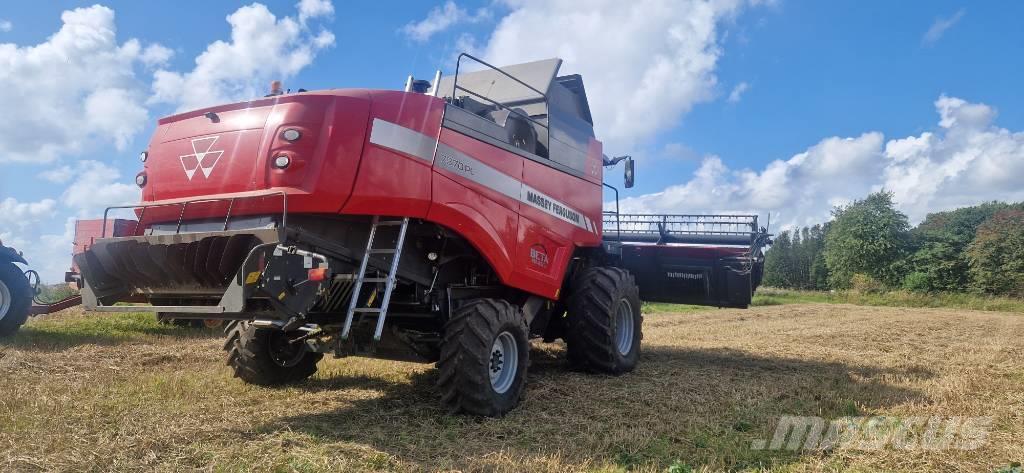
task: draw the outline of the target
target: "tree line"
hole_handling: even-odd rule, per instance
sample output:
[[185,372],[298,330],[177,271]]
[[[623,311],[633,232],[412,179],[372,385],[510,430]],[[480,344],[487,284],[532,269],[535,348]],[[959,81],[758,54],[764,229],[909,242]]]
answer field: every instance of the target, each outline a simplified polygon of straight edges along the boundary
[[973,292],[997,295],[1024,296],[1024,203],[991,202],[930,214],[917,226],[911,228],[906,215],[897,209],[889,192],[881,191],[847,205],[833,208],[831,222],[780,232],[765,255],[765,285],[776,287],[815,290],[843,289],[874,290],[902,289],[917,292]]

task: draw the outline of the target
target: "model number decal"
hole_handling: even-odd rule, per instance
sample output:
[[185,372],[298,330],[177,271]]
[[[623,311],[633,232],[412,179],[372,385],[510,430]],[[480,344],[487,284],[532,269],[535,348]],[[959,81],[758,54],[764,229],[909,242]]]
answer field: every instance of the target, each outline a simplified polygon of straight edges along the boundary
[[438,155],[440,158],[440,164],[443,166],[461,173],[471,175],[476,175],[472,166],[454,157],[439,151]]

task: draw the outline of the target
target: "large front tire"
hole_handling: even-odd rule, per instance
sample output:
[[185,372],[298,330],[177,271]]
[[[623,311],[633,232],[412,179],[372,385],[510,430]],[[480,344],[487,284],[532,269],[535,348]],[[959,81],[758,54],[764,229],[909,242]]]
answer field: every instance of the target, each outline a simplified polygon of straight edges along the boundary
[[529,356],[528,329],[520,309],[503,300],[491,299],[476,299],[468,302],[454,312],[451,320],[446,324],[440,360],[437,365],[439,372],[438,386],[442,396],[441,402],[451,411],[493,417],[502,416],[518,405],[525,385]]
[[248,383],[265,386],[274,386],[297,382],[312,376],[317,370],[317,364],[322,358],[324,354],[308,351],[302,342],[290,343],[290,339],[298,335],[271,329],[257,328],[247,321],[234,321],[227,325],[225,332],[227,339],[223,348],[228,352],[227,364],[233,368],[235,376]]
[[639,290],[632,275],[625,270],[613,267],[594,267],[584,270],[576,279],[569,300],[565,339],[567,344],[568,358],[573,365],[584,370],[607,373],[616,375],[632,371],[638,363],[642,330],[641,303],[639,297]]
[[12,335],[26,322],[28,315],[28,310],[32,302],[32,291],[27,279],[19,268],[12,263],[0,263],[0,337]]

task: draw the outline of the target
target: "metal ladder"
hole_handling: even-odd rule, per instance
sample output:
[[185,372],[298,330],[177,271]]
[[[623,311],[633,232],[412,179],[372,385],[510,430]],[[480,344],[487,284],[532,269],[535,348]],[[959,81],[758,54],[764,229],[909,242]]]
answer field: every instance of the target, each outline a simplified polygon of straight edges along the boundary
[[[342,340],[348,339],[355,314],[360,313],[378,314],[378,318],[373,338],[375,342],[380,341],[385,320],[392,292],[396,283],[396,276],[403,245],[410,219],[406,217],[399,220],[381,220],[381,216],[373,216],[372,223],[365,252],[361,262],[352,292],[341,336]],[[364,282],[385,284],[385,289],[379,308],[357,308],[360,292]],[[392,255],[387,278],[366,278],[368,263],[372,255]],[[400,226],[395,248],[374,248],[374,242],[378,228],[386,226]]]

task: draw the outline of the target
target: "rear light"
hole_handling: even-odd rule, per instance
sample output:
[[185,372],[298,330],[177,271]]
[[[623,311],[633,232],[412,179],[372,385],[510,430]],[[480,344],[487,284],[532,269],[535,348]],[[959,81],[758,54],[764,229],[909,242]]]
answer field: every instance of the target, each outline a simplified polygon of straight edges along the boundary
[[327,277],[328,272],[328,268],[322,267],[318,268],[309,269],[307,278],[309,281],[316,282],[324,281]]
[[283,131],[281,135],[283,139],[289,142],[294,142],[301,138],[301,132],[298,130],[289,128]]
[[148,152],[146,151],[142,151],[139,156],[140,162],[144,163],[147,161],[148,157]]
[[272,165],[276,168],[281,169],[285,169],[292,163],[289,157],[285,155],[275,157]]
[[142,188],[146,185],[148,180],[147,176],[145,172],[142,172],[136,175],[135,181],[138,186],[138,187]]

